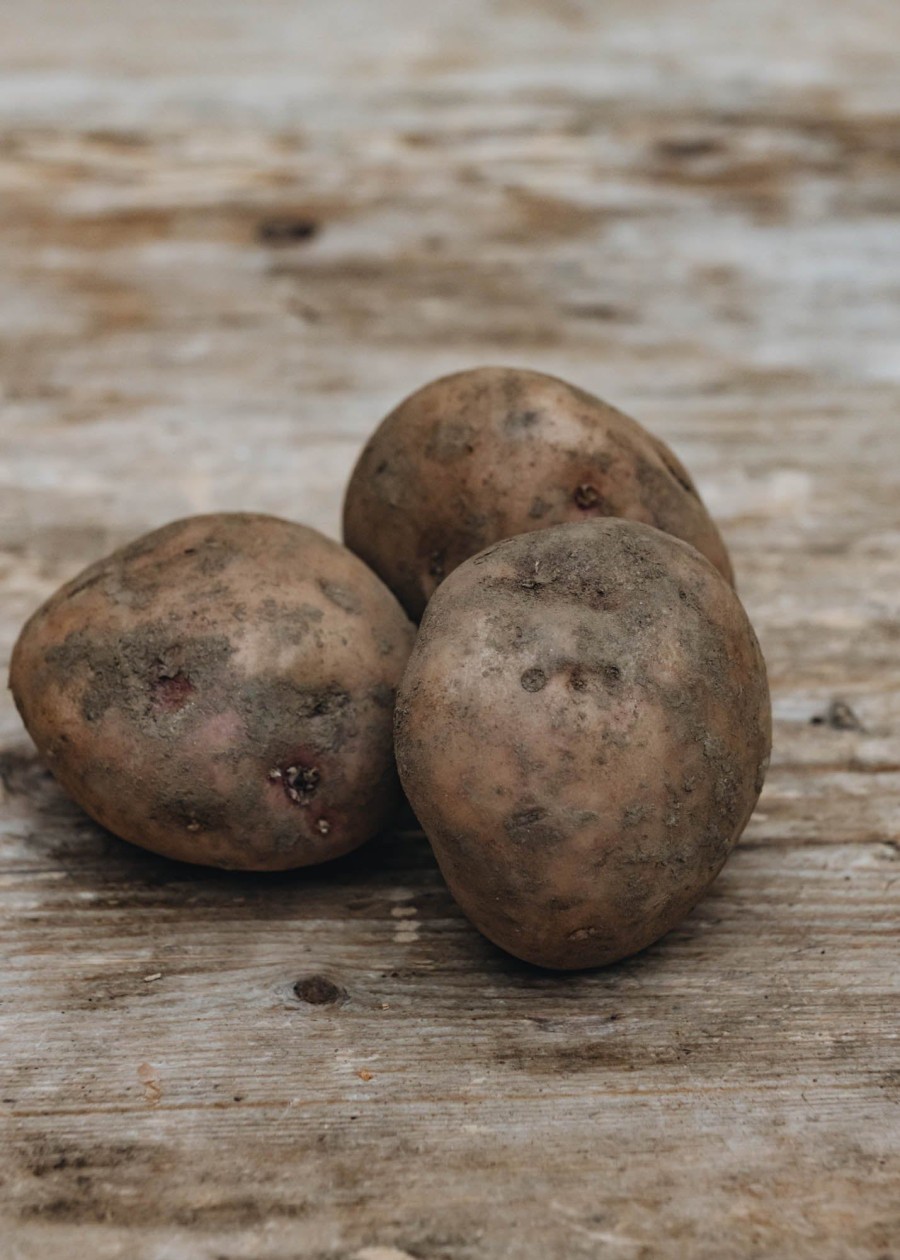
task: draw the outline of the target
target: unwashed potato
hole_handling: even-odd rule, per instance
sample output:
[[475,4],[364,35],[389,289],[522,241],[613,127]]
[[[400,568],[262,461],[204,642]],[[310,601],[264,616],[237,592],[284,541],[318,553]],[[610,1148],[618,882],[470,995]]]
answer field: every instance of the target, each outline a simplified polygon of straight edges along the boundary
[[262,870],[295,867],[330,859],[355,848],[384,826],[398,800],[391,730],[395,692],[412,644],[414,630],[391,593],[353,554],[311,529],[260,514],[223,514],[192,517],[149,534],[87,569],[53,596],[27,623],[14,650],[10,682],[21,716],[47,764],[66,790],[96,820],[124,839],[170,857],[217,866]]
[[689,475],[672,451],[635,421],[599,399],[556,378],[531,371],[488,367],[463,372],[434,381],[409,397],[381,423],[362,452],[349,483],[344,506],[344,540],[393,590],[413,618],[419,619],[433,591],[456,566],[495,541],[561,523],[598,517],[620,517],[651,524],[692,544],[712,562],[729,582],[734,580],[726,548]]
[[649,526],[613,519],[560,526],[500,542],[454,570],[430,601],[398,695],[395,732],[400,778],[457,902],[487,937],[521,959],[557,969],[608,964],[644,948],[678,924],[713,881],[749,818],[762,786],[770,749],[770,709],[765,667],[754,632],[734,591],[694,548]]

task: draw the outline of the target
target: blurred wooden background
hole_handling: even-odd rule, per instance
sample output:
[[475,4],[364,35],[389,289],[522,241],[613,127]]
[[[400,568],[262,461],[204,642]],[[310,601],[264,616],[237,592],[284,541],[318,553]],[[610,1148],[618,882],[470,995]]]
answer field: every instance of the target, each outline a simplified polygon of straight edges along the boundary
[[395,400],[436,374],[481,362],[515,363],[560,373],[628,409],[676,447],[721,522],[770,666],[776,718],[775,758],[760,808],[716,889],[680,930],[642,956],[602,973],[554,977],[518,965],[489,947],[454,909],[420,835],[400,832],[332,869],[270,878],[209,874],[156,859],[105,836],[64,799],[35,760],[7,693],[0,703],[0,1252],[5,1260],[503,1260],[775,1257],[885,1260],[900,1254],[900,847],[900,9],[893,0],[607,0],[155,0],[32,0],[0,11],[0,662],[32,607],[81,566],[143,530],[192,511],[256,507],[337,531],[341,486],[363,437]]

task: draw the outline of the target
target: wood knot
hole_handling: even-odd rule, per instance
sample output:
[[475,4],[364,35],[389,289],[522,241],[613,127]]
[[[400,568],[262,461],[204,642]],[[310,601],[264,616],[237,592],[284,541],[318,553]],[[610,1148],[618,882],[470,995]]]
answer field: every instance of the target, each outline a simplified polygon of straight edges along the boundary
[[314,219],[298,216],[275,216],[261,221],[257,229],[257,235],[260,242],[272,246],[284,246],[311,239],[318,233],[320,226]]
[[322,974],[314,974],[300,979],[294,984],[293,989],[295,996],[301,1001],[311,1005],[327,1005],[339,1003],[346,999],[347,995],[346,991]]

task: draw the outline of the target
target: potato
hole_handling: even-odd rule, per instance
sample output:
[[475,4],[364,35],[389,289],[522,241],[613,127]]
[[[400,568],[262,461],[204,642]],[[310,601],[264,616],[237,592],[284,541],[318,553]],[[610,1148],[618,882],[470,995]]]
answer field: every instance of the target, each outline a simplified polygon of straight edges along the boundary
[[56,594],[28,621],[14,650],[10,682],[19,711],[42,756],[64,788],[97,821],[126,840],[172,858],[223,867],[269,870],[297,867],[336,857],[362,844],[386,823],[399,799],[392,748],[392,714],[396,691],[415,633],[392,594],[354,555],[311,529],[260,514],[217,514],[184,519],[148,535],[85,570]]
[[609,519],[560,526],[502,541],[456,568],[431,599],[398,694],[394,733],[401,780],[457,903],[487,937],[521,959],[552,968],[577,968],[611,963],[651,944],[683,919],[714,879],[747,822],[762,786],[770,748],[770,712],[765,667],[754,632],[734,591],[694,548],[645,524]]
[[531,371],[486,367],[442,378],[413,394],[383,421],[363,450],[351,478],[344,505],[344,542],[385,581],[417,621],[434,590],[449,572],[494,541],[565,522],[611,516],[646,522],[694,545],[732,582],[732,571],[726,548],[687,471],[668,447],[623,413],[561,380]]

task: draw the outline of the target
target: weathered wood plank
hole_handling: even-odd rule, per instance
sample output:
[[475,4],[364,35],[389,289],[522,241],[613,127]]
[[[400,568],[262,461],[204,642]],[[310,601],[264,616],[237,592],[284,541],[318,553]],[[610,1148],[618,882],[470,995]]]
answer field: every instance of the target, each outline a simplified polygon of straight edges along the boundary
[[654,0],[589,5],[583,0],[370,0],[121,2],[39,0],[0,11],[0,666],[25,615],[76,569],[143,530],[190,511],[255,507],[338,531],[340,487],[365,433],[400,396],[438,373],[485,361],[523,363],[567,376],[632,411],[679,450],[721,522],[770,667],[777,729],[772,769],[757,815],[713,892],[678,931],[642,956],[596,975],[548,976],[513,962],[485,943],[455,910],[420,834],[400,831],[332,868],[276,878],[205,873],[165,862],[106,837],[65,800],[36,762],[6,693],[0,699],[0,1249],[17,1260],[520,1260],[604,1256],[884,1260],[900,1251],[900,969],[900,504],[898,500],[900,11],[894,3]]
[[[897,852],[891,845],[740,850],[713,892],[683,927],[643,956],[602,973],[557,977],[516,964],[485,944],[455,911],[421,839],[412,833],[334,870],[279,880],[190,872],[106,841],[109,863],[22,876],[4,891],[6,935],[13,917],[18,957],[6,974],[4,996],[16,1010],[3,1104],[10,1135],[10,1205],[21,1219],[140,1227],[132,1243],[166,1219],[168,1246],[190,1248],[193,1228],[303,1220],[293,1242],[337,1230],[349,1248],[378,1238],[400,1246],[425,1220],[459,1240],[449,1254],[503,1254],[516,1247],[517,1219],[540,1178],[542,1226],[531,1243],[578,1246],[602,1219],[615,1244],[678,1256],[684,1242],[657,1239],[660,1186],[669,1202],[711,1196],[711,1216],[687,1233],[699,1255],[744,1255],[758,1237],[791,1237],[798,1254],[866,1254],[871,1239],[895,1229],[898,1080],[896,930]],[[294,984],[321,974],[343,991],[339,1001],[315,1007],[295,996]],[[856,1196],[865,1181],[864,1212],[847,1197],[843,1226],[834,1220],[834,1195]],[[852,1151],[847,1146],[848,1108],[857,1120]],[[155,1186],[151,1203],[138,1190],[149,1173]],[[447,1199],[432,1211],[436,1176]],[[793,1234],[797,1213],[806,1216],[806,1236]],[[249,1189],[236,1170],[256,1166]]]

